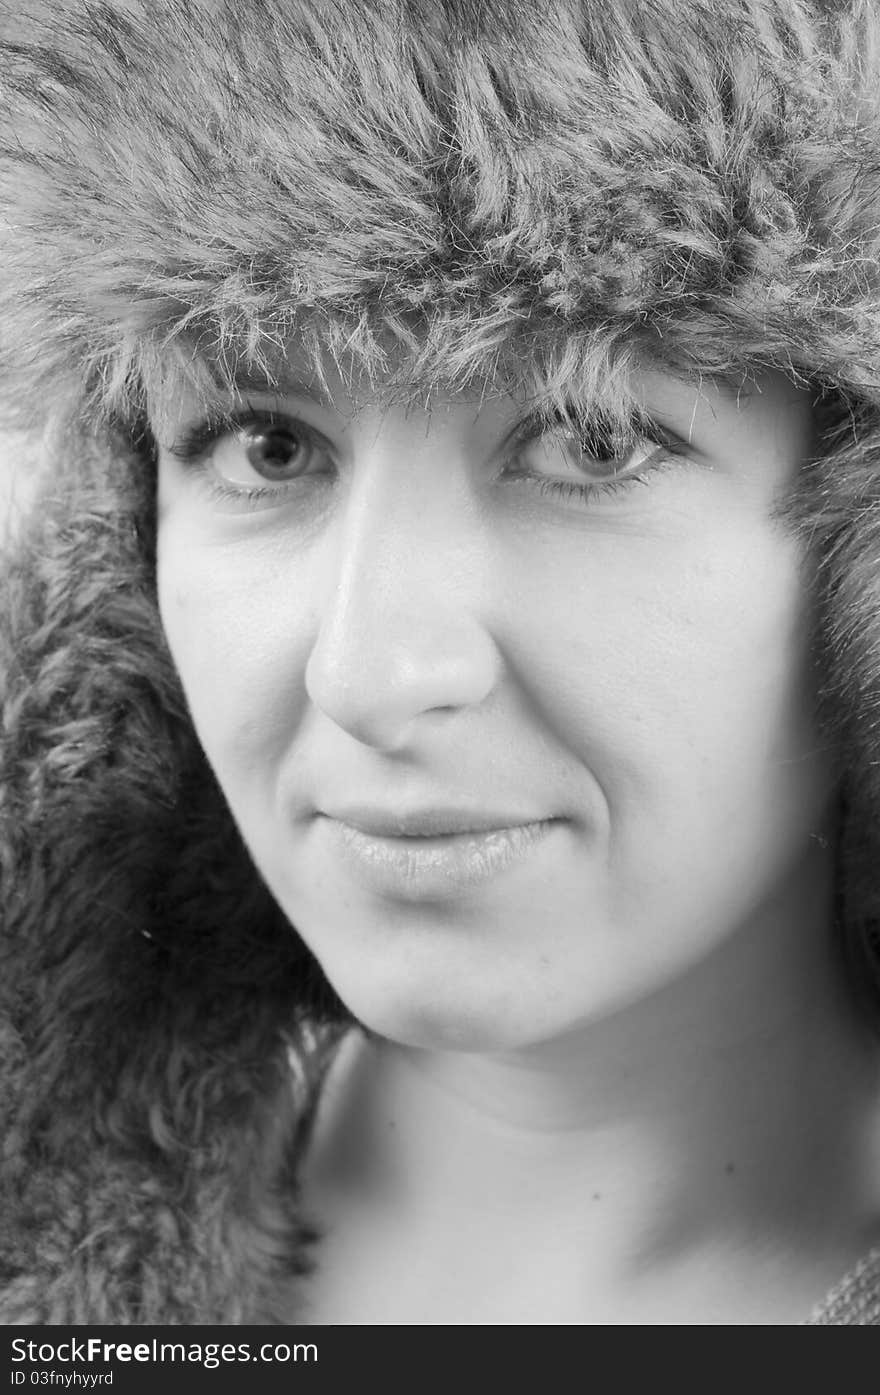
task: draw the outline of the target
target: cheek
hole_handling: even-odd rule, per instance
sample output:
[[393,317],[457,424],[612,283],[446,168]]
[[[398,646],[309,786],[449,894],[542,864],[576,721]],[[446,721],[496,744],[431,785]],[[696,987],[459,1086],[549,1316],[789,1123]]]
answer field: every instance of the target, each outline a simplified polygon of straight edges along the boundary
[[[619,880],[631,887],[669,877],[672,861],[726,840],[729,859],[750,842],[750,833],[777,841],[786,826],[814,818],[831,778],[817,750],[808,659],[809,624],[795,547],[762,520],[733,516],[678,530],[675,536],[591,537],[556,532],[548,545],[534,535],[506,551],[498,569],[493,612],[486,621],[504,657],[503,695],[497,708],[514,744],[524,736],[541,739],[560,785],[583,797],[585,773],[603,808],[610,859],[632,874]],[[304,675],[317,630],[311,569],[291,555],[291,546],[196,542],[173,516],[159,536],[159,597],[162,619],[200,740],[227,792],[257,791],[303,733],[309,706]]]
[[796,548],[765,521],[722,519],[714,528],[709,524],[672,538],[629,539],[627,547],[581,550],[576,559],[557,552],[553,566],[542,569],[539,589],[521,587],[515,599],[519,639],[510,641],[523,682],[531,686],[532,707],[593,776],[602,794],[611,869],[619,868],[619,893],[635,900],[695,864],[733,878],[765,856],[770,860],[792,854],[821,822],[833,787],[833,772],[817,737],[809,651],[811,622]]
[[[200,742],[223,787],[258,781],[260,768],[281,759],[293,724],[298,723],[307,700],[302,680],[311,642],[310,627],[301,605],[297,606],[291,576],[270,554],[260,558],[236,548],[192,545],[185,530],[169,528],[159,533],[157,558],[159,607],[166,638],[180,677]],[[291,596],[287,605],[279,597]]]

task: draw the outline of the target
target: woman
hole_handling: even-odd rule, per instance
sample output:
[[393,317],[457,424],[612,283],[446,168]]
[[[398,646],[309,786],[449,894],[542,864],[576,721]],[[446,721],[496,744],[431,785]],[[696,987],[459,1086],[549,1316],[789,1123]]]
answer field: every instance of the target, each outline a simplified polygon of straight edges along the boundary
[[3,810],[5,1186],[2,1311],[5,1322],[864,1323],[880,1316],[875,804],[880,367],[878,14],[860,0],[527,5],[353,1],[335,9],[299,0],[87,7],[71,1],[9,33],[4,59],[2,351],[6,418],[40,424],[50,475],[6,564]]

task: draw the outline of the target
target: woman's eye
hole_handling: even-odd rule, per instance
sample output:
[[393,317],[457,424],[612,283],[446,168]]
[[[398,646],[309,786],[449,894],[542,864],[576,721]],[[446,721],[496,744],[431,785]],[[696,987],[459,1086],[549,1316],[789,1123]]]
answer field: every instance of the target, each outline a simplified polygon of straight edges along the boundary
[[220,475],[231,482],[245,484],[252,482],[254,474],[264,483],[285,483],[312,472],[319,463],[323,463],[325,456],[314,435],[301,425],[294,423],[253,423],[241,424],[218,440],[212,452],[212,465]]
[[583,433],[569,427],[551,427],[523,444],[518,453],[518,465],[538,477],[600,486],[639,477],[637,472],[653,462],[658,455],[669,452],[672,448],[670,443],[644,435],[634,435],[624,444],[588,431]]
[[214,477],[234,489],[245,491],[254,486],[283,486],[327,468],[331,448],[320,434],[302,422],[292,418],[279,418],[267,413],[250,412],[240,418],[222,423],[208,421],[199,423],[185,431],[170,447],[171,453],[184,462],[209,469]]

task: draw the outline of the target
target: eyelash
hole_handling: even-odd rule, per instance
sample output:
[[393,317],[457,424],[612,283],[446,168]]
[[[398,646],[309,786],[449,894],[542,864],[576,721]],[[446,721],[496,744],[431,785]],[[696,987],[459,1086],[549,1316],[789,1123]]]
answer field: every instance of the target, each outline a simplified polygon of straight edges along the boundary
[[[558,480],[525,470],[513,470],[512,477],[528,480],[541,495],[563,500],[576,499],[585,503],[598,498],[622,494],[637,485],[648,484],[653,476],[670,467],[687,454],[689,447],[666,428],[646,417],[637,417],[634,413],[629,422],[631,447],[641,441],[651,441],[657,448],[645,457],[640,468],[630,473],[595,481]],[[571,429],[573,420],[561,413],[550,417],[536,416],[526,421],[516,439],[517,444],[525,446],[539,439],[545,434],[561,427]],[[583,432],[585,449],[601,444],[601,427],[591,434],[589,428]]]
[[263,503],[277,501],[287,494],[293,481],[277,486],[235,486],[210,472],[210,452],[227,434],[256,425],[263,427],[294,425],[299,432],[313,442],[323,442],[323,436],[300,419],[267,409],[249,406],[242,411],[218,418],[207,418],[184,430],[169,447],[170,453],[184,464],[190,467],[206,490],[209,501],[232,502],[248,510],[258,508]]
[[[241,412],[218,419],[208,418],[186,429],[169,447],[170,453],[196,471],[207,491],[209,500],[236,503],[246,510],[257,509],[263,504],[279,501],[290,492],[291,481],[278,486],[235,486],[210,472],[210,452],[226,434],[252,426],[274,426],[295,425],[297,430],[314,442],[324,442],[323,436],[300,419],[257,407],[249,407]],[[648,418],[632,418],[632,442],[650,441],[658,448],[646,457],[640,468],[632,473],[602,480],[584,481],[553,479],[525,469],[512,468],[506,478],[527,481],[543,497],[587,503],[592,499],[620,494],[635,486],[649,483],[651,477],[674,464],[687,453],[689,447],[671,432]],[[515,446],[525,447],[558,427],[571,427],[571,422],[561,414],[554,417],[534,416],[522,424],[514,438]]]

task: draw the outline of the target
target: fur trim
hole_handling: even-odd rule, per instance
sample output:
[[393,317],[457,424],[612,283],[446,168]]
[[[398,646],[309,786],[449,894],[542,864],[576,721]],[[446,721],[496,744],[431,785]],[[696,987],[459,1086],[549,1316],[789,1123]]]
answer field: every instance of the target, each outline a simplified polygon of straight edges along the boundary
[[[84,441],[71,444],[64,490],[44,489],[16,552],[6,558],[0,653],[0,701],[4,738],[0,762],[0,1020],[5,1050],[0,1071],[4,1187],[0,1218],[1,1320],[7,1323],[256,1321],[285,1277],[306,1263],[290,1171],[324,1057],[321,1035],[304,1027],[303,1009],[341,1014],[313,961],[254,871],[207,765],[194,742],[175,673],[162,640],[142,531],[151,509],[147,478],[118,441],[99,451]],[[107,449],[115,461],[114,488],[107,483]]]
[[306,1233],[295,1204],[295,1162],[334,1029],[345,1014],[254,870],[195,738],[158,621],[154,580],[151,445],[143,414],[186,371],[209,400],[244,367],[273,377],[295,332],[314,362],[371,374],[382,392],[505,388],[621,411],[629,365],[644,357],[685,373],[745,373],[771,363],[816,386],[835,405],[828,431],[788,515],[818,564],[818,650],[828,731],[838,743],[847,811],[840,892],[857,976],[870,970],[880,862],[880,126],[880,21],[872,0],[544,0],[436,0],[252,0],[57,0],[51,8],[0,0],[0,378],[5,418],[47,431],[47,471],[23,536],[3,559],[0,623],[0,1000],[3,1203],[0,1225],[0,1319],[9,1323],[270,1321],[279,1281],[307,1265]]
[[871,3],[810,4],[807,0],[646,0],[613,5],[556,0],[535,4],[358,0],[341,4],[272,0],[164,0],[120,5],[66,0],[5,53],[0,202],[4,210],[1,368],[10,399],[31,410],[66,380],[74,396],[128,413],[161,374],[162,350],[177,342],[185,361],[195,343],[226,382],[244,361],[270,373],[293,332],[303,337],[317,365],[327,356],[382,378],[402,352],[398,378],[421,389],[514,380],[531,392],[603,394],[637,352],[707,374],[767,361],[874,396],[880,383],[880,187],[876,90],[879,21]]

